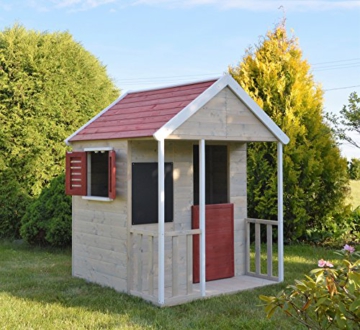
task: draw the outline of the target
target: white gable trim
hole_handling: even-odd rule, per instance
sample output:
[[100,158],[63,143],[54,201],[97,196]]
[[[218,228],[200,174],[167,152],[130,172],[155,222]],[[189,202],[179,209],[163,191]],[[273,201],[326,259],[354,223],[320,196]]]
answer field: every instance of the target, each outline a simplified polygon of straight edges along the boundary
[[152,135],[158,140],[165,139],[174,131],[194,114],[211,99],[217,94],[224,88],[226,87],[226,75],[219,79],[195,99],[176,115],[172,118],[164,125],[157,131]]
[[113,102],[90,120],[81,127],[67,138],[63,141],[67,144],[65,145],[69,145],[71,144],[70,139],[72,138],[89,125],[93,122],[103,114],[117,103],[128,95],[128,93],[125,93],[122,95]]
[[254,114],[274,135],[282,144],[286,144],[289,142],[289,138],[256,103],[241,87],[230,75],[226,74],[218,80],[201,94],[187,106],[158,130],[158,131],[153,134],[154,138],[158,140],[167,138],[171,134],[195,113],[223,89],[228,86],[239,98]]

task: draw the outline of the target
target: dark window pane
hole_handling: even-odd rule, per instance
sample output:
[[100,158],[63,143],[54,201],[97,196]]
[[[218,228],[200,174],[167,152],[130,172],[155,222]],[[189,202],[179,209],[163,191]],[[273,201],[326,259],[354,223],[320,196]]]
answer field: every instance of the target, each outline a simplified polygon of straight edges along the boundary
[[91,152],[91,196],[108,197],[108,152]]
[[[205,170],[206,174],[205,183],[206,194],[205,201],[206,204],[217,204],[228,203],[228,163],[227,146],[205,146]],[[199,205],[199,146],[195,145],[193,149],[194,179],[194,205]]]
[[[158,223],[158,163],[132,163],[132,224],[141,224]],[[165,163],[165,222],[169,222],[173,221],[173,163]]]

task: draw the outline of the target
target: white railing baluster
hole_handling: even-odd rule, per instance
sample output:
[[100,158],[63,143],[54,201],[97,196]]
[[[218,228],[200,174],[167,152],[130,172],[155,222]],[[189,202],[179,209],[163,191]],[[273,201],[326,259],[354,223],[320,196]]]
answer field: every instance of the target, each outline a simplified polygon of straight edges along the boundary
[[270,277],[272,277],[273,270],[272,269],[272,261],[273,256],[272,249],[272,241],[273,243],[272,236],[272,227],[271,223],[266,225],[267,229],[267,275]]
[[143,235],[141,234],[139,234],[137,238],[138,238],[138,250],[137,269],[138,273],[137,284],[137,289],[140,293],[142,290],[142,249]]
[[260,275],[261,273],[261,232],[260,223],[256,223],[255,226],[255,271],[257,275]]
[[154,255],[153,250],[153,246],[154,236],[150,235],[152,236],[148,236],[148,291],[151,296],[154,294],[154,267],[153,262],[154,264],[154,259],[153,257]]
[[251,224],[250,222],[246,222],[245,227],[246,225],[246,239],[245,237],[246,243],[246,252],[245,250],[246,256],[246,268],[245,268],[247,273],[250,273],[250,238],[250,228]]
[[178,285],[179,287],[178,278],[178,236],[173,236],[172,239],[172,296],[177,296],[178,294]]

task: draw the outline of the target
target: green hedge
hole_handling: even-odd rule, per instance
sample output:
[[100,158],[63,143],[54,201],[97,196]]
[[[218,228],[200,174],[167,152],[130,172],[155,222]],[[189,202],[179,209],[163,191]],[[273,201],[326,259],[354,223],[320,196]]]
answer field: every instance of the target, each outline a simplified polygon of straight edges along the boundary
[[32,245],[48,245],[62,247],[71,245],[72,202],[71,196],[65,195],[65,175],[63,174],[52,180],[49,186],[43,189],[39,197],[31,203],[27,209],[25,214],[21,221],[21,226],[20,231],[22,238]]
[[1,181],[0,190],[0,238],[8,238],[12,239],[20,237],[19,228],[20,230],[20,220],[24,215],[27,207],[31,201],[30,197],[14,177],[9,171],[5,171],[0,174],[0,183]]

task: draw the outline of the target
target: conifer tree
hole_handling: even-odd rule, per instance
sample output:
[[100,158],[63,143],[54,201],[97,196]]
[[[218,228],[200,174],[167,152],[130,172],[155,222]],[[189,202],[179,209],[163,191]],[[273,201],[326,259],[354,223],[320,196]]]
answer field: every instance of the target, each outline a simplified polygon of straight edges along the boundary
[[[229,71],[242,87],[290,138],[290,143],[284,147],[284,233],[288,240],[304,237],[307,229],[315,229],[324,230],[337,214],[341,213],[348,185],[346,160],[342,158],[331,131],[325,122],[323,116],[323,92],[320,86],[314,82],[308,62],[304,60],[296,38],[288,37],[284,22],[269,32],[254,49],[248,49],[242,61],[238,66],[230,67]],[[276,219],[277,211],[277,160],[275,143],[251,143],[248,148],[248,216],[266,219]]]
[[[31,196],[38,196],[43,188],[55,177],[64,171],[64,159],[66,147],[63,140],[85,123],[93,116],[116,98],[119,92],[107,75],[105,67],[67,32],[44,33],[28,30],[21,26],[16,25],[0,32],[0,182],[16,183],[21,193]],[[14,207],[14,211],[3,215],[1,205],[9,204],[6,195],[0,195],[0,221],[7,221],[10,213],[17,219],[21,218],[24,208]]]

